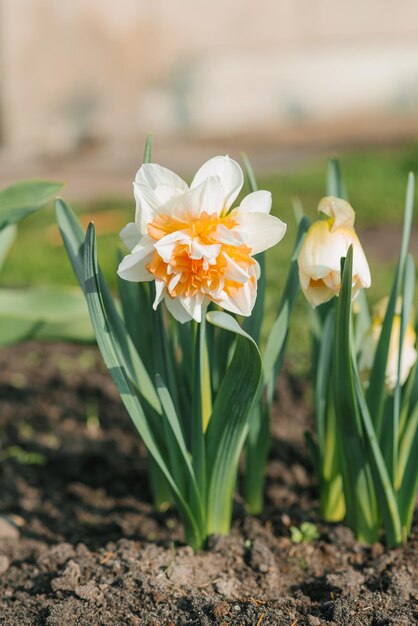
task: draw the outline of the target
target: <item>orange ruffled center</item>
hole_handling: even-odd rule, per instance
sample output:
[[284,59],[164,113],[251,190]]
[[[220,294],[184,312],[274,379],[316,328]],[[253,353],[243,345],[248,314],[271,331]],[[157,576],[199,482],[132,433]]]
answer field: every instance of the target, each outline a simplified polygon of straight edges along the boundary
[[[244,244],[234,245],[230,243],[225,244],[219,241],[219,228],[227,229],[232,232],[237,225],[232,212],[224,217],[203,212],[198,217],[180,218],[169,215],[159,214],[148,225],[148,233],[151,238],[158,241],[170,234],[180,231],[190,240],[190,244],[181,242],[175,244],[169,262],[165,262],[156,249],[151,260],[146,269],[156,278],[164,281],[169,295],[173,298],[181,296],[192,297],[199,293],[214,297],[222,291],[233,297],[243,286],[242,282],[236,281],[227,277],[228,267],[228,258],[246,272],[256,262],[250,257],[251,249]],[[219,252],[208,261],[206,258],[191,258],[191,244],[192,240],[202,246],[220,245]],[[249,280],[255,281],[253,277]]]

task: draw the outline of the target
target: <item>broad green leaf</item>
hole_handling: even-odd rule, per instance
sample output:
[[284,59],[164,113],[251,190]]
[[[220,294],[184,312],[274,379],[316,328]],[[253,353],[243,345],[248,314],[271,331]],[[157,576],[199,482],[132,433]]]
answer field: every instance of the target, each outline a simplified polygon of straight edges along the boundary
[[32,180],[20,182],[0,191],[0,230],[6,226],[17,222],[53,199],[62,187],[60,183]]
[[17,228],[15,224],[9,226],[0,230],[0,271],[2,268],[5,260],[16,238],[17,232]]
[[212,311],[207,314],[208,322],[234,334],[236,338],[235,351],[215,400],[212,414],[206,434],[206,447],[208,498],[207,503],[208,534],[215,533],[225,534],[229,530],[233,498],[240,455],[248,429],[248,415],[259,386],[262,368],[261,358],[256,343],[239,325],[233,317],[223,312]]
[[[24,290],[0,289],[0,327],[3,327],[8,318],[10,337],[22,335],[25,339],[30,336],[45,339],[59,339],[73,341],[93,341],[93,334],[85,299],[79,291],[71,288],[53,287],[31,287]],[[31,336],[21,331],[25,328],[32,328]],[[17,329],[13,332],[11,328],[13,318]],[[0,332],[4,334],[4,327]]]
[[9,316],[4,315],[0,319],[0,348],[26,341],[31,339],[39,330],[42,325],[42,322],[33,322],[33,320],[23,319],[16,319],[15,315]]

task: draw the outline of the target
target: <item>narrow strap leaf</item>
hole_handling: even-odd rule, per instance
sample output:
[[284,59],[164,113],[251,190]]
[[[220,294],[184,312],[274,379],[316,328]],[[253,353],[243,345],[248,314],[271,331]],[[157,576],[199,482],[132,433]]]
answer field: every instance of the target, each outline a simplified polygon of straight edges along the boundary
[[275,379],[282,362],[287,338],[290,320],[300,287],[298,273],[297,259],[302,245],[304,236],[309,226],[309,221],[307,217],[303,217],[299,224],[288,275],[280,303],[277,317],[268,337],[266,348],[263,355],[263,371],[265,384],[269,383],[272,377]]
[[187,495],[188,489],[190,492],[187,498],[202,530],[202,536],[204,533],[204,521],[203,516],[204,512],[202,498],[196,479],[191,460],[184,438],[180,420],[178,416],[172,399],[168,390],[161,377],[157,374],[156,379],[156,386],[167,425],[167,447],[170,460],[170,469],[173,476],[182,493]]
[[226,313],[213,311],[207,314],[207,320],[223,329],[236,335],[236,345],[232,360],[227,370],[216,398],[206,435],[206,450],[208,481],[208,503],[207,507],[208,533],[226,533],[229,529],[239,458],[248,429],[248,415],[259,385],[262,366],[258,347],[252,338],[244,332],[234,318]]
[[[259,264],[260,268],[260,277],[257,283],[257,298],[251,314],[249,317],[245,318],[243,326],[245,331],[258,343],[260,339],[262,323],[264,318],[265,296],[266,283],[265,272],[265,254],[262,252],[254,257]],[[255,175],[249,159],[247,155],[244,152],[242,155],[244,170],[249,186],[251,192],[257,191],[258,187]]]
[[153,139],[152,132],[148,133],[145,145],[143,159],[143,163],[148,163],[152,162],[152,157]]
[[347,199],[347,193],[341,173],[341,170],[339,162],[337,159],[331,159],[328,164],[327,185],[327,196],[333,196],[344,199]]
[[124,347],[119,344],[118,339],[111,330],[111,324],[106,312],[97,265],[94,224],[90,224],[87,231],[84,249],[84,264],[85,270],[84,287],[91,318],[100,350],[107,366],[124,404],[148,450],[162,471],[170,486],[188,525],[193,533],[193,543],[200,548],[202,541],[201,533],[197,522],[188,504],[170,472],[152,433],[145,414],[138,399],[124,364],[122,355]]
[[352,283],[353,249],[350,245],[344,264],[342,275],[342,284],[336,310],[333,364],[333,381],[335,413],[339,430],[341,465],[346,503],[347,524],[355,530],[359,538],[367,542],[375,542],[378,537],[378,522],[375,495],[359,411],[354,387],[350,336]]
[[[158,396],[148,373],[136,350],[116,307],[110,291],[99,268],[98,273],[102,298],[111,332],[117,337],[122,349],[123,364],[129,373],[131,378],[138,386],[139,393],[155,411],[161,412]],[[59,199],[56,203],[56,216],[59,227],[68,255],[81,287],[85,291],[84,275],[85,271],[84,250],[84,236],[82,228],[76,216],[69,206]]]
[[378,439],[381,435],[385,394],[385,375],[391,336],[393,320],[396,310],[397,301],[400,291],[410,237],[413,216],[414,194],[414,177],[411,173],[408,179],[408,183],[405,206],[404,221],[401,248],[394,280],[378,344],[376,350],[372,368],[366,397],[370,412],[374,422]]

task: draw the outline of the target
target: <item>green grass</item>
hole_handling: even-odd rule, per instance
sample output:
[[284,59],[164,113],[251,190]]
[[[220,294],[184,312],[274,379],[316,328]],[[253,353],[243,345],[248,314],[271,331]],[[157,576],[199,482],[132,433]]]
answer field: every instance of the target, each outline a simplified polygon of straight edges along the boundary
[[[418,143],[403,146],[377,149],[366,149],[348,152],[340,157],[343,176],[348,190],[350,201],[356,212],[356,224],[359,231],[372,225],[384,223],[390,225],[401,224],[408,171],[418,171]],[[285,173],[258,177],[259,187],[272,190],[274,202],[273,212],[289,225],[285,239],[267,254],[267,308],[266,327],[272,322],[286,275],[296,230],[292,207],[292,199],[298,196],[306,213],[313,217],[320,199],[325,193],[327,159],[322,156],[297,169]],[[57,234],[53,235],[54,214],[53,209],[49,207],[27,218],[19,227],[19,236],[0,276],[0,285],[21,287],[31,284],[55,284],[62,285],[75,284],[73,273]],[[97,220],[99,261],[110,284],[115,287],[116,251],[119,244],[117,233],[124,224],[133,219],[134,202],[102,198],[88,206],[76,206],[76,210],[87,218],[94,214]],[[300,297],[296,309],[287,358],[290,368],[297,373],[305,373],[308,366],[309,340],[306,303]],[[383,263],[368,255],[372,271],[373,283],[369,296],[372,303],[387,294],[394,267],[393,259]]]

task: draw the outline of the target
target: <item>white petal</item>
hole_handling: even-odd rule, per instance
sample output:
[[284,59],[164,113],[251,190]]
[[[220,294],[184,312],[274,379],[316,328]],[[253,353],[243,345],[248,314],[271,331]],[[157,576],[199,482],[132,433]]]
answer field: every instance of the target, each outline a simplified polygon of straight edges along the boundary
[[238,163],[227,156],[217,156],[208,161],[199,169],[194,178],[191,185],[192,189],[198,186],[210,176],[215,176],[219,177],[221,183],[224,191],[224,204],[228,210],[238,195],[242,187],[244,178],[242,171]]
[[369,288],[371,285],[371,278],[370,269],[365,255],[362,247],[358,239],[353,246],[353,274],[358,276],[359,279],[363,288]]
[[334,219],[331,229],[331,232],[342,226],[353,227],[355,220],[355,212],[349,203],[343,199],[332,196],[329,196],[321,199],[318,206],[318,211]]
[[231,259],[228,254],[227,255],[224,251],[223,256],[227,262],[227,266],[225,272],[225,278],[234,281],[243,283],[247,282],[250,277],[249,273],[247,272]]
[[[148,164],[155,166],[156,170],[150,173],[148,168],[142,176],[140,173],[147,164],[145,164],[138,173],[134,185],[134,194],[136,202],[136,215],[135,220],[138,228],[142,234],[146,234],[147,230],[147,224],[152,221],[156,214],[161,213],[171,213],[170,208],[167,206],[171,199],[181,196],[190,190],[185,182],[171,171],[154,164]],[[167,180],[165,180],[164,175],[158,176],[162,172],[168,172]],[[170,176],[174,177],[171,184],[166,181],[170,179]]]
[[163,280],[157,279],[155,281],[155,291],[156,293],[153,305],[153,308],[155,311],[163,298],[165,289],[165,284]]
[[181,219],[190,219],[191,216],[197,218],[204,212],[208,214],[220,214],[224,208],[225,193],[218,177],[214,176],[210,176],[197,186],[183,194],[173,197],[161,210],[161,212],[170,214]]
[[231,230],[227,228],[224,224],[219,224],[217,227],[215,236],[217,241],[229,245],[238,246],[245,242],[246,237],[243,235],[246,233],[241,233],[235,230]]
[[136,182],[149,187],[154,190],[161,186],[172,189],[174,193],[183,193],[188,190],[188,186],[177,174],[166,168],[154,163],[146,163],[141,166],[136,175],[135,182]]
[[149,237],[148,235],[144,235],[135,246],[132,250],[131,252],[134,253],[143,251],[145,255],[145,253],[150,253],[152,250],[154,246],[154,240]]
[[124,257],[124,258],[119,265],[117,272],[122,279],[133,282],[144,282],[153,280],[154,276],[147,271],[146,266],[152,259],[153,251],[152,249],[145,249],[130,254]]
[[170,298],[167,294],[164,298],[165,305],[172,316],[178,321],[183,324],[184,323],[192,320],[192,316],[187,313],[184,307],[183,307],[179,298]]
[[154,191],[146,186],[134,182],[134,195],[136,202],[135,222],[140,233],[144,235],[147,234],[147,226],[153,219],[160,209],[160,203]]
[[248,316],[250,315],[255,304],[257,292],[257,282],[253,283],[252,281],[247,281],[238,291],[233,297],[223,292],[216,300],[217,304],[226,310],[239,315]]
[[205,259],[208,263],[215,260],[219,254],[221,249],[221,244],[201,244],[197,237],[192,240],[190,254],[190,258],[196,260]]
[[238,212],[243,213],[253,213],[251,212],[259,213],[270,213],[272,204],[272,196],[271,192],[263,190],[259,190],[251,193],[246,196],[242,201],[240,205],[237,209]]
[[137,227],[136,223],[129,223],[120,231],[119,235],[122,240],[127,247],[132,251],[134,247],[138,244],[141,237],[141,235]]
[[184,308],[187,312],[196,322],[200,323],[202,319],[202,311],[205,310],[208,304],[208,299],[204,295],[200,293],[195,293],[197,294],[191,297],[186,296],[182,296],[178,298]]
[[165,236],[161,238],[154,246],[165,263],[169,263],[172,256],[174,250],[178,244],[191,245],[191,239],[189,235],[183,231],[176,231]]
[[300,270],[315,280],[318,280],[323,278],[332,271],[340,272],[340,263],[341,257],[345,257],[349,246],[353,239],[348,240],[340,231],[330,233],[328,221],[319,220],[311,225],[307,233],[298,257],[298,265]]
[[324,285],[318,285],[314,287],[309,287],[305,290],[303,290],[305,296],[310,304],[314,307],[316,307],[332,299],[336,294],[330,289]]
[[182,276],[182,272],[178,272],[174,274],[173,275],[169,282],[168,286],[168,290],[170,293],[170,295],[179,282]]
[[245,213],[243,214],[238,214],[239,230],[246,234],[245,242],[251,249],[251,254],[257,254],[277,244],[283,237],[287,228],[286,224],[276,217],[267,214],[259,213]]

